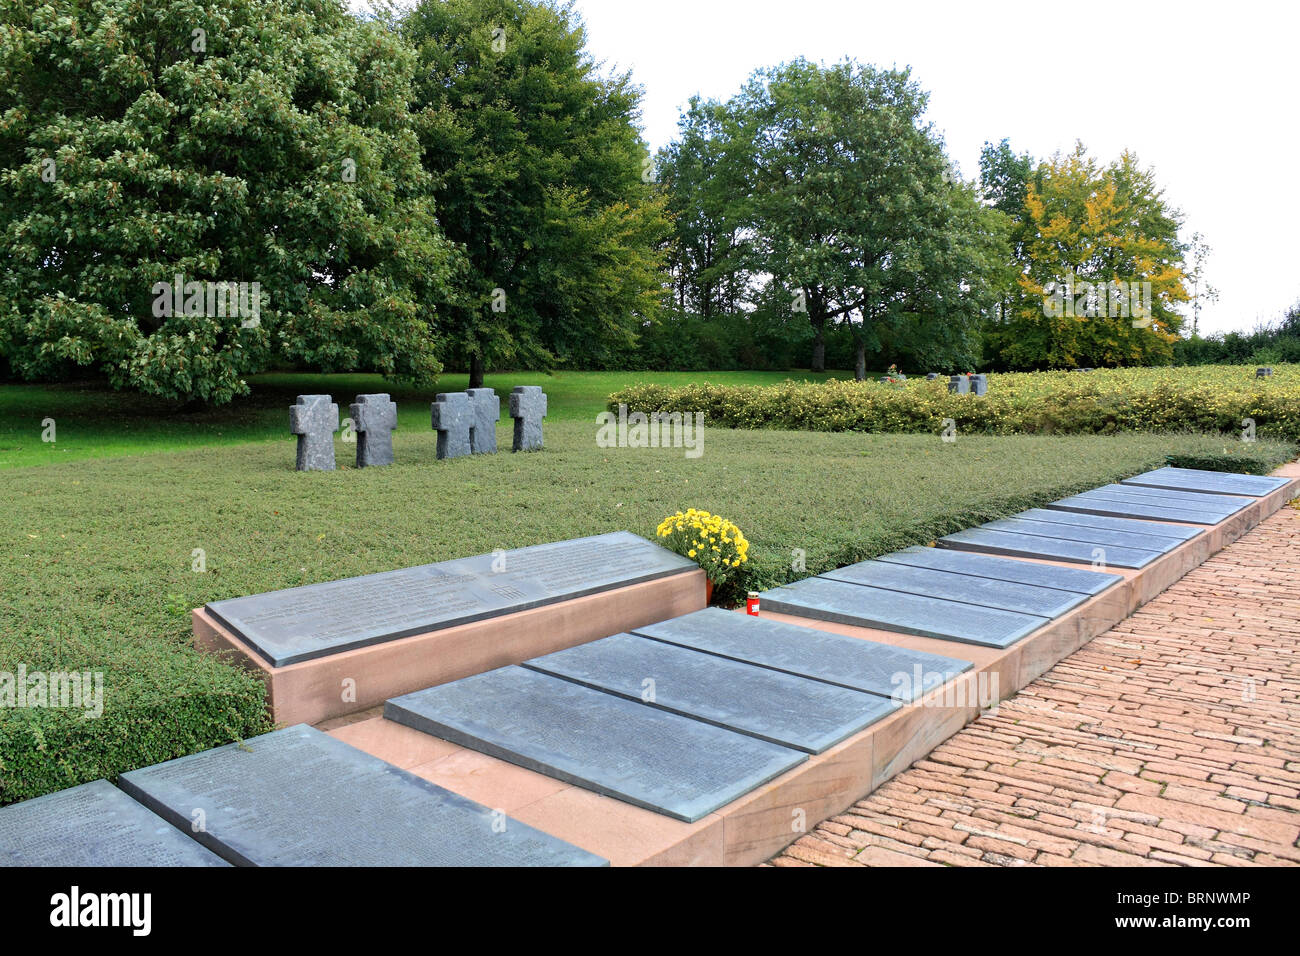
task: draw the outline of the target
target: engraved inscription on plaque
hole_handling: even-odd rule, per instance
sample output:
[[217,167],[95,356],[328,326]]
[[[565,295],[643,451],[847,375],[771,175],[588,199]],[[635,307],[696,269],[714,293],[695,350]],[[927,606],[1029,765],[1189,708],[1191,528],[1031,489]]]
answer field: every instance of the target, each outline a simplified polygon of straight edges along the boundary
[[0,866],[140,867],[145,866],[227,866],[225,862],[171,824],[102,779],[0,809]]
[[521,667],[509,666],[389,700],[384,711],[386,718],[527,768],[691,823],[806,759],[802,752]]
[[210,603],[206,609],[276,667],[393,639],[457,625],[694,570],[695,563],[628,532],[615,533],[467,558]]
[[605,861],[526,825],[494,815],[492,810],[403,771],[308,726],[298,725],[235,745],[230,745],[122,775],[122,787],[180,827],[203,821],[195,838],[237,865],[458,866],[509,865],[599,865]]

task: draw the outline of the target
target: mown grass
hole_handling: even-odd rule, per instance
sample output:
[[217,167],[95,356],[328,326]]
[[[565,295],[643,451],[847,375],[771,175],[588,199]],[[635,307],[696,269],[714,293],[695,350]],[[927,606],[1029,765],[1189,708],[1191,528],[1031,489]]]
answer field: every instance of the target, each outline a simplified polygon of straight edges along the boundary
[[[0,803],[28,797],[264,731],[260,685],[191,649],[188,610],[206,601],[620,529],[649,536],[664,515],[694,505],[736,520],[753,544],[745,587],[764,587],[915,543],[1159,465],[1167,454],[1222,454],[1224,440],[1195,435],[961,437],[947,445],[937,436],[706,430],[703,457],[688,460],[681,449],[597,448],[594,423],[548,423],[545,451],[436,462],[434,433],[416,427],[397,432],[395,467],[359,470],[348,466],[353,446],[338,443],[339,471],[295,473],[293,439],[15,469],[0,477],[0,671],[103,670],[106,684],[103,718],[89,721],[70,711],[0,708]],[[1255,453],[1276,464],[1293,456],[1293,446],[1260,441]],[[794,548],[806,552],[806,572],[790,568]],[[193,572],[195,549],[203,549],[207,571]],[[508,442],[509,423],[501,424],[498,439]]]
[[[431,430],[429,406],[438,392],[463,390],[469,384],[467,375],[446,375],[432,388],[400,387],[372,374],[275,373],[250,377],[251,394],[220,408],[188,410],[171,403],[132,394],[108,391],[98,386],[52,385],[0,385],[0,469],[85,459],[178,450],[191,447],[282,440],[288,435],[288,408],[298,394],[329,393],[340,406],[340,418],[348,417],[348,405],[358,393],[388,392],[398,405],[399,429],[418,432]],[[722,384],[774,384],[785,380],[820,381],[847,373],[773,372],[562,372],[551,374],[521,372],[488,376],[485,383],[502,398],[502,416],[508,420],[507,395],[517,385],[542,385],[548,396],[548,422],[591,421],[605,406],[610,393],[636,383],[683,385],[698,382]],[[54,443],[42,441],[45,419],[54,419]]]

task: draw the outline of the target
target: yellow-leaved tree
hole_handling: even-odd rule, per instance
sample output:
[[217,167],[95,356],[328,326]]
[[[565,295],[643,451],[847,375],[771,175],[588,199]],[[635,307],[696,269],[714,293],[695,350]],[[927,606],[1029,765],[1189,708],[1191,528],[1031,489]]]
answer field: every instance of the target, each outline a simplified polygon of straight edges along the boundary
[[986,330],[985,354],[999,365],[1017,368],[1045,368],[1163,364],[1169,360],[1182,320],[1175,306],[1189,300],[1184,259],[1187,247],[1178,240],[1181,215],[1167,204],[1151,170],[1140,166],[1135,155],[1127,151],[1111,164],[1100,166],[1079,142],[1073,152],[1041,163],[1030,175],[1023,205],[1016,285],[1012,292],[1012,307]]

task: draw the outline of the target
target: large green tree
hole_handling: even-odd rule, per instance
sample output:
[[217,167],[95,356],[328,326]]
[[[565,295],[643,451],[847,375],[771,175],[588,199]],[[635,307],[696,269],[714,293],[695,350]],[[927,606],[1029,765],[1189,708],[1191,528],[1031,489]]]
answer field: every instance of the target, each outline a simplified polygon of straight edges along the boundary
[[997,295],[996,312],[989,318],[993,322],[1005,322],[1017,289],[1017,278],[1023,271],[1026,245],[1030,237],[1025,206],[1035,165],[1029,153],[1017,154],[1011,147],[1008,139],[1004,138],[996,144],[985,142],[981,151],[979,163],[979,182],[981,198],[989,208],[1001,218],[1007,240],[1005,252],[990,275],[990,281]]
[[[324,370],[370,369],[415,381],[429,382],[439,370],[435,345],[439,305],[446,300],[458,256],[438,231],[407,108],[415,60],[406,45],[379,24],[358,22],[339,0],[49,0],[0,0],[0,256],[0,352],[19,376],[36,378],[98,373],[117,386],[176,399],[222,402],[248,389],[243,376],[272,364],[301,363]],[[186,283],[259,283],[262,296],[257,316],[212,314],[211,303],[188,297],[181,310],[158,309],[158,285],[181,275]]]
[[403,19],[403,32],[418,50],[420,70],[413,107],[443,229],[463,248],[470,265],[464,288],[464,303],[452,310],[446,343],[447,359],[469,368],[472,385],[480,384],[486,366],[566,364],[584,366],[611,363],[633,347],[642,324],[652,320],[663,296],[661,248],[670,230],[653,184],[653,168],[636,126],[641,93],[627,74],[603,77],[585,48],[585,31],[571,6],[526,0],[423,0]]
[[680,119],[678,137],[659,152],[657,168],[673,227],[673,240],[669,248],[669,268],[678,312],[697,315],[705,321],[739,311],[748,293],[749,277],[743,267],[743,218],[740,212],[750,184],[746,180],[748,152],[734,135],[733,118],[724,103],[693,97]]
[[746,214],[752,270],[771,274],[774,285],[784,289],[794,311],[805,312],[814,332],[812,369],[824,369],[824,337],[828,322],[848,322],[853,326],[858,377],[865,375],[865,352],[880,348],[884,337],[911,337],[921,325],[935,345],[934,361],[970,355],[970,334],[988,298],[987,269],[999,242],[996,225],[987,219],[972,190],[952,173],[940,139],[923,119],[927,96],[905,70],[882,70],[849,62],[826,66],[799,60],[756,74],[730,106],[737,114],[736,135],[752,149],[752,190]]

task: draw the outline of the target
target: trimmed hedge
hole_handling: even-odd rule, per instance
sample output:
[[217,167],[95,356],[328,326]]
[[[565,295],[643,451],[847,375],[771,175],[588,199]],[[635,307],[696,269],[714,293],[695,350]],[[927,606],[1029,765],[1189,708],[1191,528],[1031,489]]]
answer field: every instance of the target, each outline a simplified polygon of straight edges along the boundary
[[607,407],[616,411],[621,403],[640,412],[705,412],[707,423],[718,427],[840,431],[939,433],[946,419],[954,419],[959,433],[1006,434],[1108,434],[1121,431],[1191,431],[1241,434],[1243,418],[1254,419],[1257,437],[1300,441],[1300,366],[1277,366],[1274,376],[1256,380],[1254,366],[1216,366],[1200,368],[1112,369],[1088,373],[1052,372],[990,374],[987,396],[949,394],[946,376],[932,382],[917,377],[895,384],[830,380],[824,383],[787,382],[771,386],[723,386],[703,384],[676,387],[639,383],[611,394]]
[[[147,702],[108,705],[107,700],[119,696],[128,698],[140,688],[132,682],[112,685],[106,676],[104,691],[106,702],[102,718],[82,719],[74,712],[46,709],[17,709],[0,720],[0,804],[23,800],[99,778],[114,778],[121,772],[191,754],[272,730],[273,726],[265,712],[261,684],[253,687],[229,679],[235,672],[228,669],[209,691],[178,684],[171,695]],[[145,678],[156,676],[146,671],[138,676]]]

